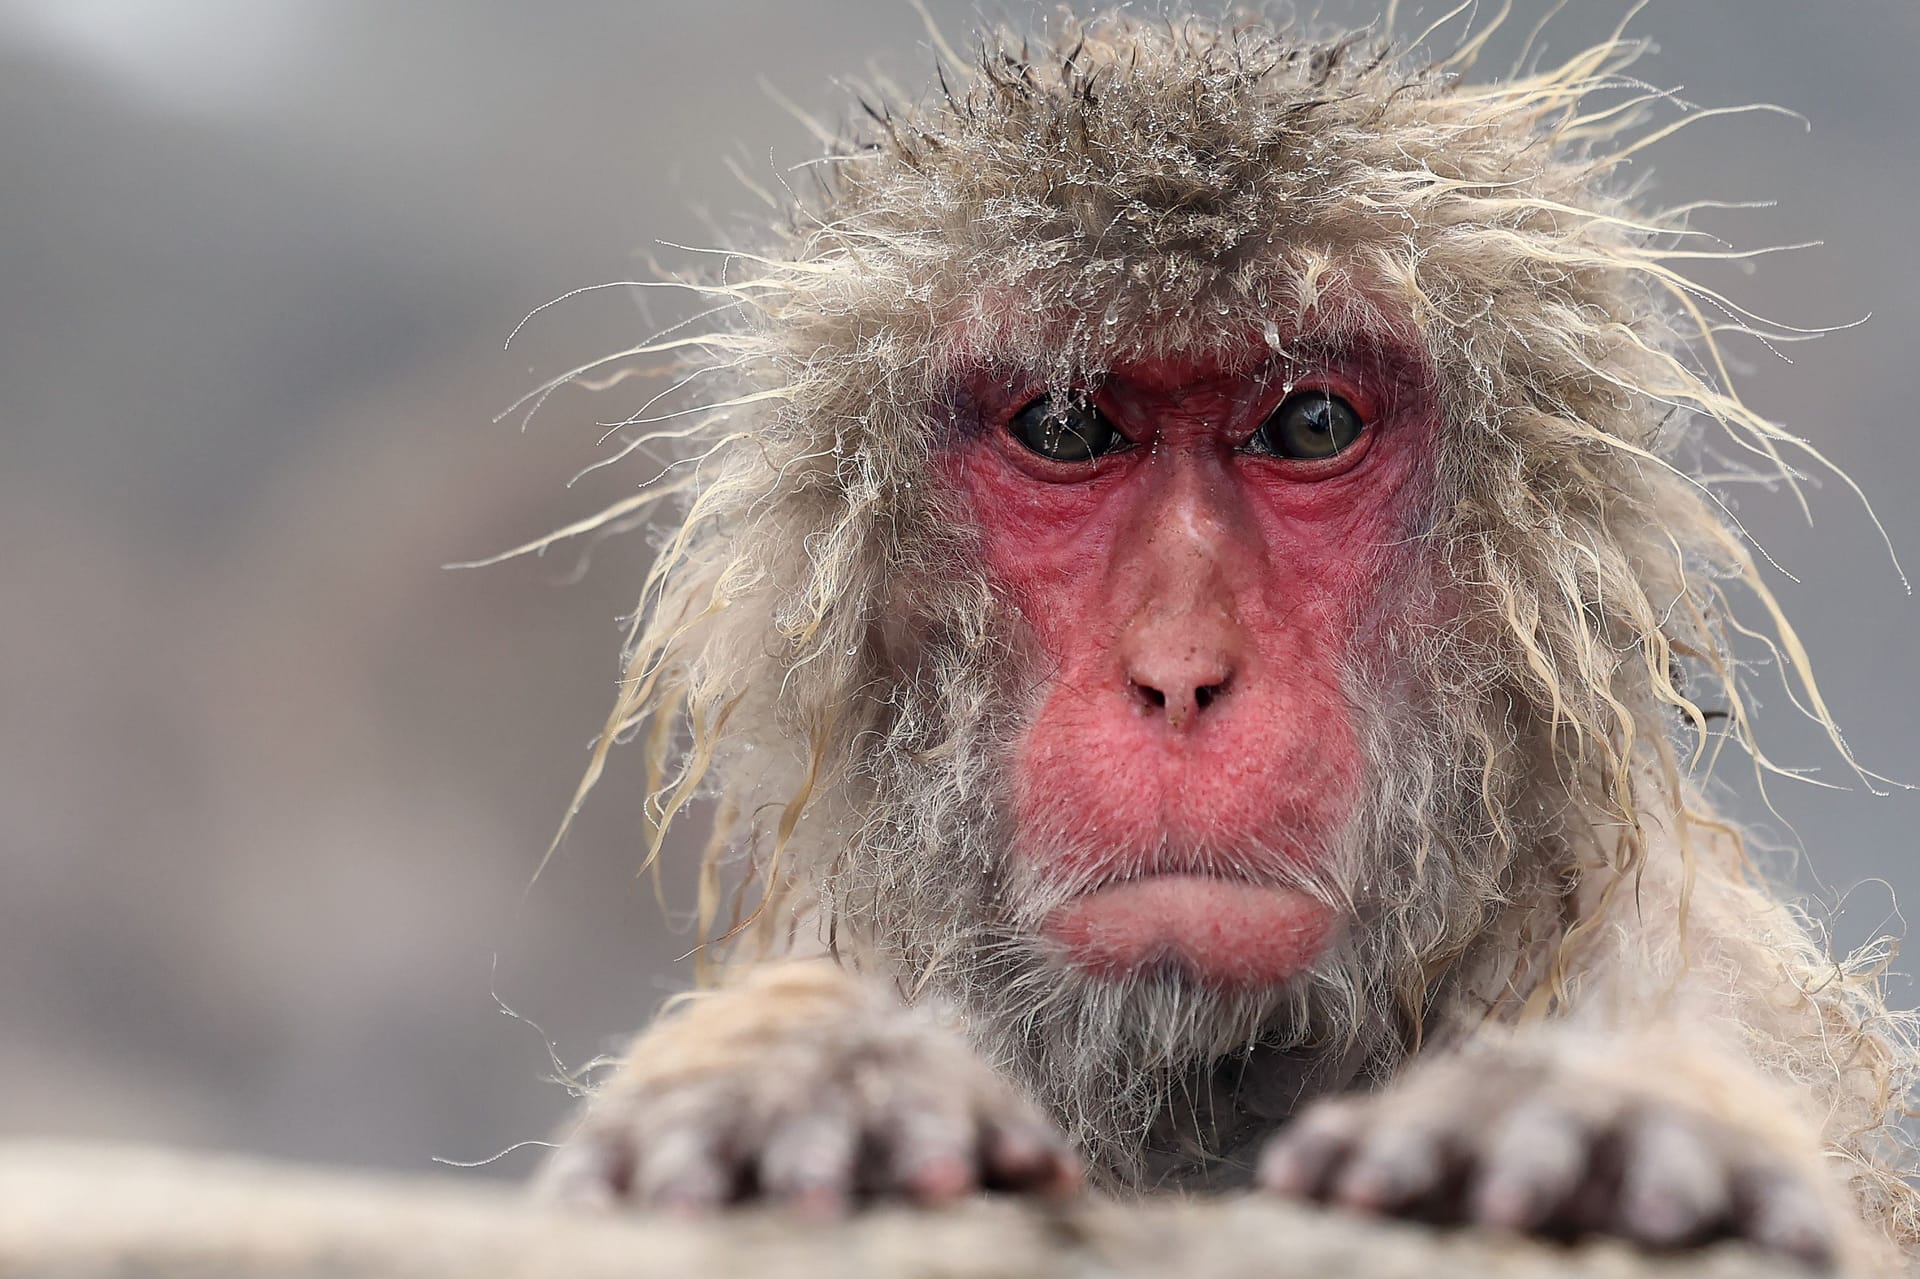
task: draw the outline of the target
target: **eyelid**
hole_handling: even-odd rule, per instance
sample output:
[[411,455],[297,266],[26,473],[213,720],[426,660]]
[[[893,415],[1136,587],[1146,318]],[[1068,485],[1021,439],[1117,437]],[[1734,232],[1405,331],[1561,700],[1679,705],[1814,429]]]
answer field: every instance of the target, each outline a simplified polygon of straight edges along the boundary
[[[976,420],[990,446],[1003,462],[1032,480],[1046,484],[1081,485],[1112,476],[1117,463],[1140,448],[1139,442],[1120,429],[1115,416],[1100,405],[1097,390],[1080,390],[1086,402],[1102,417],[1118,446],[1080,461],[1057,460],[1031,448],[1015,434],[1013,420],[1039,400],[1055,393],[1042,386],[1023,394],[983,405],[984,410]],[[1080,388],[1066,388],[1068,394]]]
[[[1235,451],[1255,459],[1287,476],[1291,482],[1308,483],[1335,478],[1357,469],[1373,451],[1384,417],[1379,396],[1345,376],[1316,370],[1312,375],[1285,380],[1281,394],[1274,400],[1246,438],[1237,445]],[[1361,431],[1348,446],[1321,458],[1296,458],[1280,452],[1258,451],[1251,446],[1285,405],[1303,395],[1317,393],[1344,401],[1360,419]]]
[[[1117,416],[1101,405],[1097,388],[1071,388],[1061,393],[1042,389],[1010,400],[1011,407],[996,416],[1001,433],[1011,434],[1013,422],[1029,409],[1044,400],[1053,399],[1058,393],[1076,397],[1069,403],[1089,408],[1127,448],[1137,447],[1139,442],[1123,429]],[[1118,452],[1124,449],[1115,449],[1108,452]]]
[[1262,425],[1287,401],[1300,394],[1320,391],[1346,401],[1370,427],[1387,415],[1383,397],[1372,385],[1372,378],[1364,386],[1359,380],[1336,371],[1337,363],[1333,369],[1319,364],[1308,374],[1281,379],[1281,395],[1274,399],[1260,421]]

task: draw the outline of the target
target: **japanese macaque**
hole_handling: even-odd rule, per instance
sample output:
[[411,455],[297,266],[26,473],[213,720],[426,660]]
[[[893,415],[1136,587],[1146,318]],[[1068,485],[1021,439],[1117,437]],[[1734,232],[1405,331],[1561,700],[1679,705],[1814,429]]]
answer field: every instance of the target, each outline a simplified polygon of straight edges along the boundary
[[569,1201],[695,1208],[768,1201],[828,1212],[875,1200],[1243,1186],[1351,1209],[1563,1238],[1600,1234],[1671,1248],[1731,1237],[1819,1262],[1897,1269],[1920,1222],[1896,1124],[1916,1065],[1906,1017],[1885,1009],[1878,956],[1839,962],[1748,862],[1740,836],[1701,799],[1704,764],[1729,741],[1758,759],[1731,642],[1761,633],[1813,716],[1832,721],[1736,522],[1684,464],[1708,433],[1790,480],[1797,440],[1743,403],[1725,378],[1718,342],[1767,327],[1675,266],[1723,252],[1674,212],[1636,204],[1621,162],[1678,126],[1685,109],[1624,74],[1640,45],[1618,38],[1558,64],[1476,84],[1466,75],[1485,37],[1421,61],[1376,33],[1314,41],[1262,23],[1061,18],[1042,44],[1000,35],[918,104],[890,92],[814,167],[819,191],[786,200],[785,229],[694,281],[718,326],[679,328],[571,376],[664,360],[686,400],[648,440],[686,441],[682,459],[627,503],[567,532],[637,522],[667,493],[686,503],[643,589],[618,703],[590,770],[618,739],[640,738],[654,789],[655,845],[678,813],[713,813],[701,921],[723,973],[636,1040],[542,1174],[547,1191]]

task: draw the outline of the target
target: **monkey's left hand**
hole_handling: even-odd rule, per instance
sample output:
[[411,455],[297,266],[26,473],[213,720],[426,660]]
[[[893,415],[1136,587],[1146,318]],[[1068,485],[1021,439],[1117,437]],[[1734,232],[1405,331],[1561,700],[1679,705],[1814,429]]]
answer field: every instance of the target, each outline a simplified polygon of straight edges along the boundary
[[1784,1151],[1771,1134],[1731,1118],[1732,1108],[1709,1109],[1706,1096],[1690,1103],[1604,1072],[1574,1070],[1550,1059],[1471,1052],[1425,1064],[1380,1094],[1324,1100],[1312,1106],[1273,1139],[1262,1159],[1258,1180],[1270,1192],[1366,1212],[1445,1224],[1470,1224],[1552,1238],[1610,1235],[1661,1249],[1735,1238],[1818,1265],[1831,1265],[1843,1221],[1820,1177],[1817,1147]]

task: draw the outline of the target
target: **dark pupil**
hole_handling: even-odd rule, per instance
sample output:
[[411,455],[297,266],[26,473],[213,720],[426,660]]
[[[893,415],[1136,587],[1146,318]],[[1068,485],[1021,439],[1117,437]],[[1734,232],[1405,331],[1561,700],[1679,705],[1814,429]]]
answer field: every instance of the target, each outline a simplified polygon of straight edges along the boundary
[[1278,407],[1259,433],[1261,443],[1274,454],[1297,459],[1319,459],[1333,456],[1352,444],[1362,432],[1364,425],[1357,412],[1346,401],[1325,391],[1311,391],[1290,396]]
[[1071,462],[1089,460],[1111,450],[1116,436],[1114,429],[1092,404],[1083,401],[1059,402],[1050,396],[1042,396],[1019,411],[1009,424],[1010,431],[1027,449],[1051,459]]

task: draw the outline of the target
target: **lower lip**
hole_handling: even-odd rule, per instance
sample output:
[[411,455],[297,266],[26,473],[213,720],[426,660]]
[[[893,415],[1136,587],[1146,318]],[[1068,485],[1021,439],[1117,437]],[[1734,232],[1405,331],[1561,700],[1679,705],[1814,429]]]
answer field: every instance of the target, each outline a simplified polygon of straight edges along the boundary
[[1190,875],[1160,875],[1106,886],[1077,898],[1047,919],[1043,934],[1061,948],[1069,965],[1096,976],[1118,978],[1173,965],[1203,984],[1235,988],[1280,986],[1303,974],[1325,951],[1335,935],[1335,913],[1323,902],[1286,888]]

